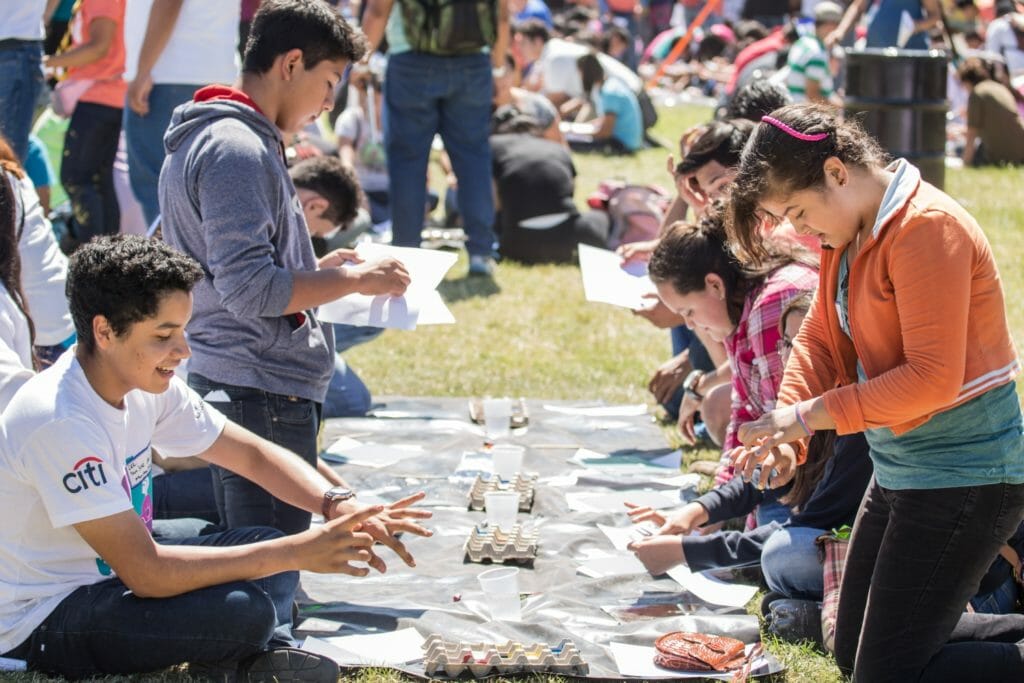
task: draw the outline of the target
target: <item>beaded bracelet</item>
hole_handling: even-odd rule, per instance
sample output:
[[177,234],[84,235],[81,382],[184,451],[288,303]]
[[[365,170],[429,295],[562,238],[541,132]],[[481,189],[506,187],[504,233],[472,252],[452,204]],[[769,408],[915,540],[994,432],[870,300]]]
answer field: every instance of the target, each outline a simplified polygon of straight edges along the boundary
[[800,411],[799,403],[794,405],[794,413],[797,421],[805,432],[808,437],[812,436],[815,432],[810,428],[802,415]]

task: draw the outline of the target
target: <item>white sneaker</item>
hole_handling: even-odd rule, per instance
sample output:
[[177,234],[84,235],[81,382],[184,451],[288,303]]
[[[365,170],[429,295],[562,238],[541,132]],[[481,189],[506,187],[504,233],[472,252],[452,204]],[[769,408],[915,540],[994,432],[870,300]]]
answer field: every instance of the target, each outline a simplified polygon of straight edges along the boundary
[[471,276],[479,276],[492,277],[495,269],[495,261],[491,256],[479,255],[470,255],[469,260],[469,267],[468,274]]

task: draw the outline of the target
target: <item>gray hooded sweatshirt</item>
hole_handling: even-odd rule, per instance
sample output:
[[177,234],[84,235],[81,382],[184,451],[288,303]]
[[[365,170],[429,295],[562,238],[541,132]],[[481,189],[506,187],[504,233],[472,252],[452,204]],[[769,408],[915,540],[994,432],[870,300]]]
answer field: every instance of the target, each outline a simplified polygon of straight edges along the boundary
[[167,155],[158,181],[164,239],[172,246],[198,260],[206,276],[194,288],[194,311],[187,330],[193,354],[188,369],[217,382],[323,402],[334,363],[333,332],[318,321],[312,311],[285,316],[284,311],[292,295],[293,271],[316,271],[317,264],[299,201],[287,171],[280,132],[266,117],[242,103],[223,99],[188,103],[176,108],[164,140]]

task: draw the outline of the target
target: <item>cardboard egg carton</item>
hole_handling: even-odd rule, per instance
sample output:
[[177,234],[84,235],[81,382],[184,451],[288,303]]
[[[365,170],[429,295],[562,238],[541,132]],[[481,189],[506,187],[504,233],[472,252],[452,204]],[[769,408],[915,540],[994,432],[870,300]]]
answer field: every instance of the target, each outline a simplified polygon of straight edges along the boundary
[[532,562],[537,556],[539,534],[536,530],[525,532],[520,524],[516,524],[510,532],[493,527],[481,526],[474,528],[464,547],[466,554],[471,562],[480,563],[488,560],[495,563],[514,562]]
[[481,511],[485,509],[485,493],[499,491],[517,491],[520,495],[519,512],[529,512],[532,508],[534,499],[537,476],[518,473],[514,479],[507,483],[502,483],[496,475],[486,478],[479,474],[471,487],[468,497],[470,510]]
[[474,643],[447,641],[437,634],[431,634],[422,645],[425,652],[424,666],[426,675],[444,675],[450,678],[455,678],[467,672],[477,679],[495,675],[532,674],[550,674],[568,676],[587,676],[590,668],[573,642],[564,638],[556,647],[538,643],[528,645],[513,641],[504,644]]

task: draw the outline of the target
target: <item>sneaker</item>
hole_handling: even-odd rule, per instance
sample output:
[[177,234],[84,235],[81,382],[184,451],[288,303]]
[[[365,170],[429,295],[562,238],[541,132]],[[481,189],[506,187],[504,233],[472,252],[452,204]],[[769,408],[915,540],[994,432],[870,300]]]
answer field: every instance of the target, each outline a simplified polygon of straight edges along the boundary
[[471,276],[480,276],[489,277],[493,276],[495,265],[494,259],[490,256],[477,254],[478,255],[470,255],[469,260],[469,269],[468,274]]
[[821,604],[815,601],[790,599],[780,599],[771,603],[766,621],[766,630],[784,641],[796,643],[801,642],[810,642],[822,648]]
[[339,667],[333,660],[321,655],[295,648],[286,647],[269,650],[250,657],[239,665],[239,681],[256,682],[302,681],[316,683],[337,683],[340,673]]

